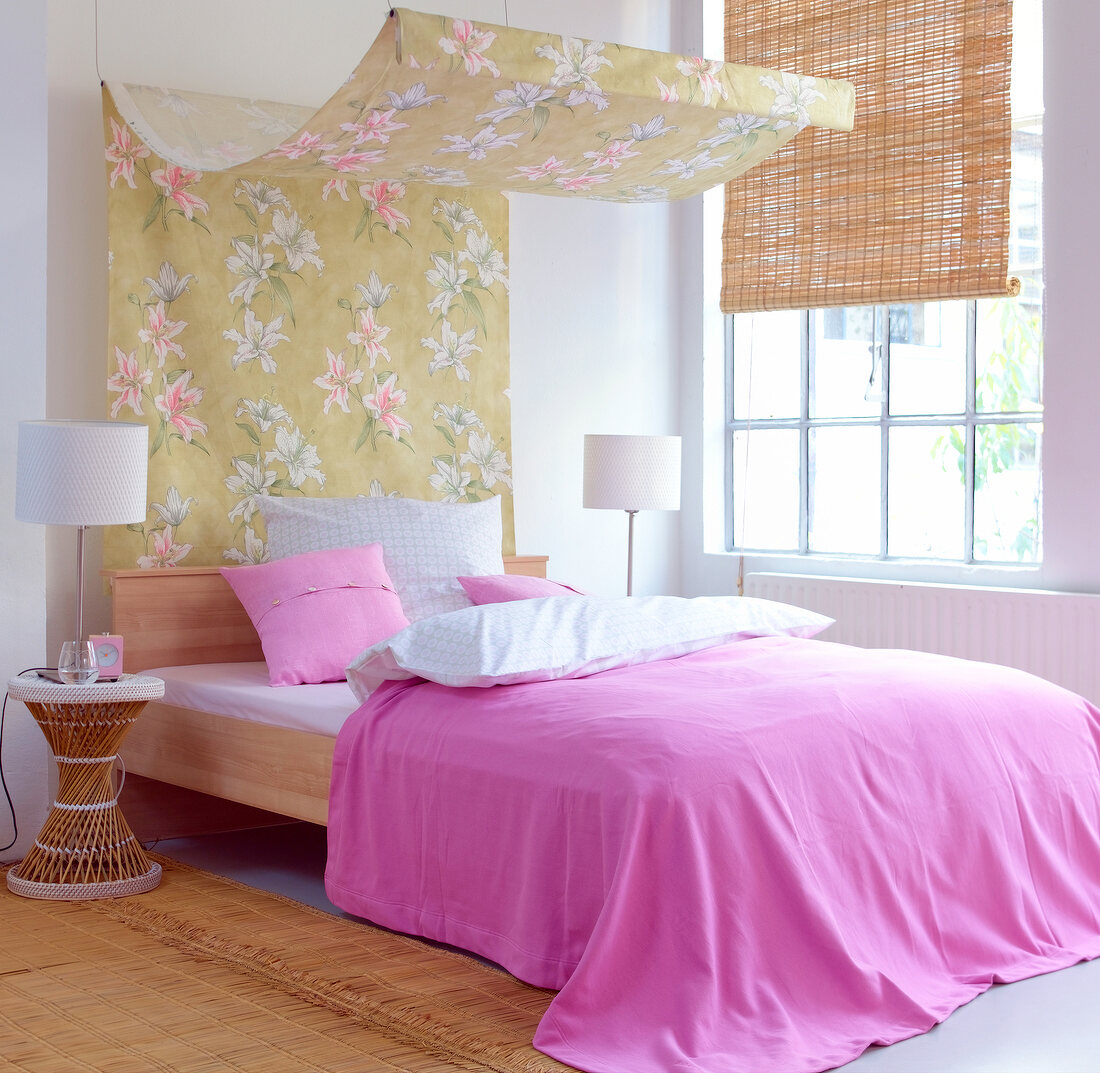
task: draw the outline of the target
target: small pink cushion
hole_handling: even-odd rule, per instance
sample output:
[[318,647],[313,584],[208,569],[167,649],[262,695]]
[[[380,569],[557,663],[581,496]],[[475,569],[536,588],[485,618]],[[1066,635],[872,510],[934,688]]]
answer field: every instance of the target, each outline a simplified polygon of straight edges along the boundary
[[542,578],[522,575],[486,575],[469,577],[458,577],[458,582],[475,605],[497,603],[551,596],[585,595],[581,591],[566,585]]
[[346,680],[346,666],[367,647],[392,635],[409,624],[384,564],[381,544],[304,553],[265,564],[222,568],[221,572],[244,607],[259,634],[272,686]]

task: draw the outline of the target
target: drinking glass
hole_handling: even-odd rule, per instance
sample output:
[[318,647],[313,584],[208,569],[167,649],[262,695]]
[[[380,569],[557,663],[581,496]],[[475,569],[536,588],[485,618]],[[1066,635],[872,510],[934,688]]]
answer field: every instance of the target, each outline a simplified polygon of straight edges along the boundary
[[90,641],[70,641],[63,642],[58,662],[58,672],[62,681],[71,684],[89,684],[96,681],[99,671],[94,643]]

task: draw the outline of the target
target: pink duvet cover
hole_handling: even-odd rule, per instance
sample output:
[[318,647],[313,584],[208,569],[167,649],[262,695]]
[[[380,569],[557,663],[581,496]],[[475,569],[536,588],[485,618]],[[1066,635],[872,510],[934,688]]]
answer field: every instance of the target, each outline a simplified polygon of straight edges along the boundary
[[993,983],[1021,979],[1100,955],[1100,725],[1096,711],[1076,696],[1018,671],[911,652],[862,650],[819,641],[766,637],[575,680],[475,689],[406,682],[385,684],[348,720],[337,741],[330,807],[328,893],[337,906],[383,925],[477,951],[532,984],[560,990],[536,1032],[536,1048],[592,1073],[794,1073],[834,1068],[866,1049],[921,1033]]

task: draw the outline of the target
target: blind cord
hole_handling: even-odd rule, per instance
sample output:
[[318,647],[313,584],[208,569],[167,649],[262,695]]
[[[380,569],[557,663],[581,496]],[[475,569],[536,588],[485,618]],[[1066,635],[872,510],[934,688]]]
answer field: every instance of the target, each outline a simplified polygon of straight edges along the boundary
[[754,325],[750,316],[749,323],[749,336],[748,387],[746,393],[746,403],[745,450],[742,480],[743,486],[741,500],[741,534],[737,579],[737,596],[744,596],[744,571],[745,557],[744,553],[748,499],[747,490],[748,486],[749,452],[751,440],[752,418],[752,396],[754,345]]

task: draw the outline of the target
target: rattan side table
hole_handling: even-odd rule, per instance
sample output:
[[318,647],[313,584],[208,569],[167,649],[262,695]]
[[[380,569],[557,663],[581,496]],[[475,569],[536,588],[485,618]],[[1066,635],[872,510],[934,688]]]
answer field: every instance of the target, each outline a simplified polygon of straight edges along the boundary
[[148,675],[124,675],[116,681],[77,685],[55,683],[26,672],[8,681],[8,696],[24,703],[42,730],[52,750],[59,769],[58,796],[28,855],[7,873],[7,886],[13,893],[28,897],[63,900],[79,900],[133,895],[153,889],[161,879],[161,865],[150,861],[121,813],[112,784],[112,771],[122,740],[149,700],[164,696],[164,681]]

